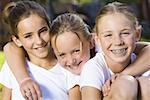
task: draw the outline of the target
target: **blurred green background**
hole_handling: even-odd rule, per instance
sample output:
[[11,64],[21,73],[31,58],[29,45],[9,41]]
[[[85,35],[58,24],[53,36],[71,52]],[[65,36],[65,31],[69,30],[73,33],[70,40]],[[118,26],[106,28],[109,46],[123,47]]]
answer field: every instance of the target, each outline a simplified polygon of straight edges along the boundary
[[[0,53],[0,70],[4,62],[4,54],[1,50]],[[0,86],[0,92],[2,88],[2,87],[1,83]],[[1,98],[1,92],[0,94],[0,98]],[[2,99],[0,99],[0,100],[1,100]]]

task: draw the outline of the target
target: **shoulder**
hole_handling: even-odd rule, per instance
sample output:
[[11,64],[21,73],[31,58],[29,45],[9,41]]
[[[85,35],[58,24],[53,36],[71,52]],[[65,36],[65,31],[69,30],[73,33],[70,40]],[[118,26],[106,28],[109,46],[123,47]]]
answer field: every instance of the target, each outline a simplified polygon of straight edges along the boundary
[[104,67],[106,65],[105,60],[103,55],[104,54],[99,52],[97,53],[96,53],[95,57],[91,58],[90,60],[86,62],[83,68],[83,70],[88,69],[90,72],[90,68],[92,70],[96,68],[96,69],[99,68],[97,69]]

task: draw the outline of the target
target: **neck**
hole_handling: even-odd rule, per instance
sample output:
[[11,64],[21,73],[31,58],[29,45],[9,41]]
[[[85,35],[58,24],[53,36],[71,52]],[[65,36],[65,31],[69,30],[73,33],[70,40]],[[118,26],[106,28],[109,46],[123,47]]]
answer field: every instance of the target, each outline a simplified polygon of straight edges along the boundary
[[125,62],[120,63],[116,62],[115,62],[111,60],[110,61],[106,60],[106,62],[109,67],[112,71],[114,73],[119,73],[123,71],[130,63],[130,60],[129,60]]

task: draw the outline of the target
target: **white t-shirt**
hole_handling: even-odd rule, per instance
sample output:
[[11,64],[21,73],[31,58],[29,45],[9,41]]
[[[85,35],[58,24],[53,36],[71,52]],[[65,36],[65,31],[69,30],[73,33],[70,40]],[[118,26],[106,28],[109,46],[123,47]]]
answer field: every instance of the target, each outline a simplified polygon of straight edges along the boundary
[[[101,87],[102,87],[106,80],[110,78],[110,76],[114,74],[109,68],[106,63],[104,56],[102,52],[98,52],[95,57],[94,57],[85,63],[85,64],[82,71],[81,75],[80,84],[80,88],[85,87],[83,86],[88,86],[96,88],[100,90],[101,92]],[[131,61],[134,61],[136,59],[136,55],[133,53],[131,56]],[[145,76],[150,76],[150,70],[146,72],[142,75]]]
[[[48,70],[47,70],[36,65],[28,61],[27,60],[28,69],[33,80],[35,80],[40,86],[40,88],[42,92],[42,100],[68,100],[68,91],[77,84],[79,83],[79,76],[72,74],[68,71],[63,68],[58,64],[57,64],[52,68]],[[5,62],[1,70],[0,75],[0,83],[7,87],[8,88],[12,89],[12,100],[24,100],[24,99],[21,94],[19,87],[19,85],[17,81],[9,67],[7,63]]]

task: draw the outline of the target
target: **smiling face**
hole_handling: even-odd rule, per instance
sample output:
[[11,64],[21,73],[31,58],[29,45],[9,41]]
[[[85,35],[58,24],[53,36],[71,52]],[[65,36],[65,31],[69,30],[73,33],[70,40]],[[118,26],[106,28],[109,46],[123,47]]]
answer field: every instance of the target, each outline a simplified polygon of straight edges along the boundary
[[66,69],[70,71],[75,74],[80,74],[83,66],[83,63],[84,65],[86,61],[90,59],[90,42],[85,39],[86,40],[81,41],[77,35],[78,34],[75,34],[71,32],[64,32],[64,33],[57,36],[57,38],[55,35],[52,39],[52,46],[54,50],[54,51],[59,63]]
[[18,32],[18,36],[19,38],[13,41],[19,46],[23,46],[26,51],[28,54],[30,59],[34,59],[38,58],[42,59],[47,57],[49,53],[50,49],[50,43],[49,28],[45,20],[42,19],[42,18],[35,14],[31,14],[30,16],[20,21],[17,26]]
[[129,63],[130,59],[130,56],[133,51],[135,47],[135,43],[140,37],[140,32],[138,32],[132,22],[124,15],[120,13],[115,13],[111,14],[108,14],[104,16],[100,19],[98,21],[98,36],[100,40],[100,42],[103,52],[104,52],[107,63],[117,63],[121,64],[125,66]]

